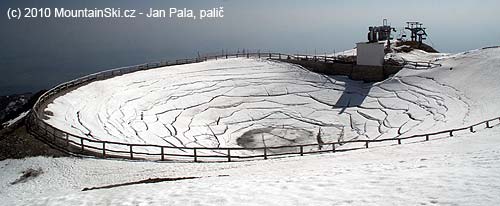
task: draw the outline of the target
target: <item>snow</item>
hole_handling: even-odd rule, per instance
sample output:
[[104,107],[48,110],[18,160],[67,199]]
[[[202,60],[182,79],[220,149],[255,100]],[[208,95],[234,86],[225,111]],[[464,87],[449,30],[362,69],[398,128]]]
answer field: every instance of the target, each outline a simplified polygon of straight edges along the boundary
[[4,123],[3,124],[4,127],[7,127],[12,125],[25,117],[29,112],[30,111],[25,111],[15,118],[8,121]]
[[[291,64],[258,59],[235,58],[168,67],[134,73],[88,84],[55,99],[46,109],[53,115],[46,121],[56,127],[74,134],[95,139],[128,143],[196,147],[252,147],[317,143],[317,133],[321,131],[323,142],[339,141],[340,132],[344,130],[344,140],[391,138],[447,129],[462,126],[470,114],[472,100],[452,85],[443,84],[431,74],[448,68],[442,67],[425,71],[432,75],[423,75],[422,71],[406,68],[399,74],[385,81],[373,84],[352,81],[344,77],[320,75]],[[142,148],[136,150],[158,153],[158,148]],[[166,153],[183,153],[187,151],[174,149]],[[241,150],[243,154],[256,152]]]
[[[313,73],[294,65],[264,60],[238,58],[171,67],[139,72],[89,84],[57,98],[46,108],[55,114],[47,121],[52,125],[77,134],[105,140],[196,146],[246,146],[238,142],[238,138],[263,138],[252,143],[257,145],[265,143],[285,144],[292,139],[300,143],[316,141],[315,136],[320,127],[326,141],[336,141],[340,133],[345,132],[345,139],[382,138],[431,132],[463,126],[500,116],[499,89],[500,48],[487,48],[452,55],[446,54],[427,55],[421,52],[394,55],[414,61],[430,61],[443,65],[426,69],[407,67],[386,81],[370,84],[352,81],[344,77],[331,77]],[[495,205],[500,201],[500,126],[496,120],[492,129],[475,127],[476,133],[456,132],[453,137],[433,136],[426,142],[406,142],[402,145],[374,145],[367,149],[346,152],[272,159],[268,160],[219,163],[158,162],[96,159],[35,157],[17,160],[9,159],[0,162],[0,199],[7,205],[333,205]],[[81,189],[166,177],[200,177],[195,179],[146,184],[138,184],[82,192]],[[28,168],[42,168],[43,174],[24,183],[10,185]]]
[[435,60],[443,66],[421,71],[403,70],[396,76],[406,76],[410,75],[419,76],[437,81],[441,84],[458,91],[463,95],[459,98],[468,99],[470,104],[468,113],[464,119],[464,124],[470,124],[499,116],[500,105],[496,103],[500,100],[499,84],[500,75],[499,71],[500,67],[500,48],[495,47],[491,48],[479,49],[458,54],[443,56]]
[[390,53],[386,55],[386,59],[389,58],[394,58],[398,60],[400,59],[408,61],[419,62],[434,62],[439,60],[442,58],[449,56],[451,54],[445,53],[431,53],[421,50],[415,49],[408,52],[394,53]]
[[[35,157],[18,160],[5,160],[0,162],[0,197],[5,205],[200,205],[385,205],[494,205],[500,201],[500,146],[500,125],[490,129],[482,129],[474,133],[458,134],[452,138],[445,138],[424,142],[373,148],[348,152],[245,162],[217,163],[159,163],[92,159]],[[126,186],[81,192],[82,188],[102,186],[159,177],[190,177],[188,176],[202,177],[197,179]],[[24,169],[41,167],[44,173],[31,181],[14,185],[9,184],[19,177]]]

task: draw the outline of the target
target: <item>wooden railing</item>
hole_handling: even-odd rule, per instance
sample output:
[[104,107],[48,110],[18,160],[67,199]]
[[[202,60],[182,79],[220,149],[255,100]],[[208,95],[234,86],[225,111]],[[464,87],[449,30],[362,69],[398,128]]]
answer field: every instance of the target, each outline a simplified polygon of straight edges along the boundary
[[429,62],[419,61],[410,61],[403,59],[403,65],[412,66],[417,69],[420,68],[427,68],[425,69],[436,67],[442,66],[441,64]]
[[236,58],[262,58],[276,60],[288,59],[330,62],[338,61],[337,57],[327,56],[313,56],[295,54],[295,55],[279,53],[238,53],[236,54],[226,54],[186,59],[181,59],[170,61],[162,61],[118,68],[104,71],[78,78],[58,85],[48,91],[41,96],[36,103],[33,108],[36,112],[40,110],[40,105],[55,95],[60,93],[61,91],[76,87],[95,81],[102,80],[138,71],[142,71],[162,67],[171,66],[201,62],[209,60]]
[[469,126],[436,132],[403,137],[399,136],[385,139],[340,141],[317,144],[309,144],[251,148],[231,147],[180,147],[146,144],[131,144],[119,142],[97,140],[72,134],[54,127],[43,120],[43,109],[52,99],[60,93],[91,82],[109,78],[129,73],[161,67],[199,62],[211,59],[221,59],[239,57],[252,57],[272,59],[310,59],[316,61],[336,61],[335,57],[290,55],[278,53],[248,53],[242,54],[222,55],[172,61],[166,61],[120,68],[89,75],[61,84],[48,91],[38,99],[27,119],[27,127],[29,132],[36,137],[56,148],[74,155],[87,155],[105,158],[116,158],[139,159],[163,161],[172,160],[184,160],[197,162],[203,160],[229,161],[249,159],[267,159],[271,157],[309,154],[331,152],[347,151],[368,147],[373,144],[385,142],[401,144],[403,140],[423,138],[427,142],[431,137],[440,135],[453,136],[455,132],[466,131],[475,132],[474,129],[482,125],[490,129],[493,123],[500,121],[500,118],[489,119]]

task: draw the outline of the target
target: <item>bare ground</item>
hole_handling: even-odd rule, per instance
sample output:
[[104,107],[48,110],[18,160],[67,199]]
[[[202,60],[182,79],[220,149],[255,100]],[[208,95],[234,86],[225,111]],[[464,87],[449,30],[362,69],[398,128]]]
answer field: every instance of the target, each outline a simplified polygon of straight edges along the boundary
[[18,159],[27,157],[38,156],[52,156],[57,157],[64,156],[68,156],[68,155],[58,150],[52,148],[48,145],[34,137],[28,133],[24,124],[24,121],[19,121],[19,123],[6,128],[0,131],[0,160],[11,159]]

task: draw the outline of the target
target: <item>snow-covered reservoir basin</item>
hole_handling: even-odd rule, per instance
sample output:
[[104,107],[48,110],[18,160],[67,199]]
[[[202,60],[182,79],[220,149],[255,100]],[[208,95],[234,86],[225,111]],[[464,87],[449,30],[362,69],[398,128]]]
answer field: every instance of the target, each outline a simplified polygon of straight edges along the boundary
[[[352,81],[344,77],[330,76],[314,73],[296,65],[260,59],[249,59],[243,58],[216,60],[184,65],[173,66],[137,72],[87,84],[55,99],[45,110],[52,113],[47,122],[56,127],[73,134],[94,139],[129,143],[195,147],[251,147],[289,145],[357,139],[377,139],[431,132],[464,125],[491,116],[496,108],[493,103],[478,102],[474,98],[498,99],[499,94],[490,91],[496,87],[493,69],[498,68],[498,47],[450,56],[440,56],[438,62],[444,66],[426,70],[414,70],[407,68],[386,81],[372,84]],[[467,86],[466,77],[484,82],[473,86]]]

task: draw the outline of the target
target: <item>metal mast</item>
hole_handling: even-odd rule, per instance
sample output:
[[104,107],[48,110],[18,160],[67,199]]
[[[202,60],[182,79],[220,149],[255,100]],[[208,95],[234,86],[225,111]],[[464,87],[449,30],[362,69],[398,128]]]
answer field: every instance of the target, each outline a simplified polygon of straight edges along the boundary
[[418,42],[419,44],[419,48],[422,44],[422,40],[426,40],[427,34],[425,30],[427,29],[421,26],[423,25],[423,24],[419,22],[407,22],[407,26],[405,28],[406,30],[410,30],[411,34],[410,39],[411,37],[411,41]]

